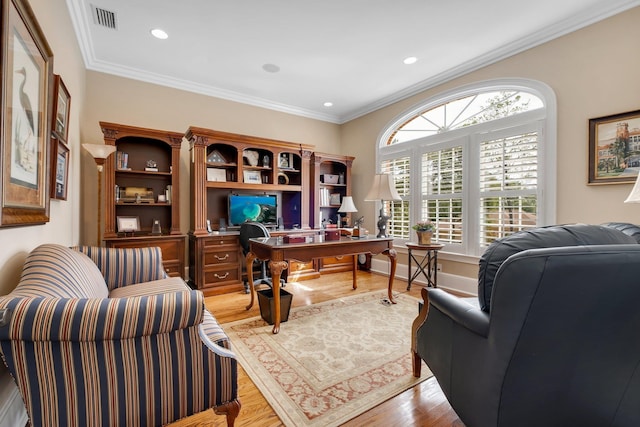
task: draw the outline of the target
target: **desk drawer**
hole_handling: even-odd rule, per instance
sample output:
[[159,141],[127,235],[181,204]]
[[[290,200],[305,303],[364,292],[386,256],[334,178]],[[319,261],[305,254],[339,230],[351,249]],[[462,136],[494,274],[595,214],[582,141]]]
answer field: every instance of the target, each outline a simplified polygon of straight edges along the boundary
[[205,249],[219,247],[225,245],[229,245],[237,247],[239,246],[239,236],[210,236],[203,240],[203,245]]
[[204,252],[204,265],[209,266],[223,264],[237,264],[239,261],[239,251],[237,246],[231,246],[223,248],[218,247],[214,248],[206,248]]
[[204,280],[206,284],[205,286],[210,286],[214,284],[229,282],[238,282],[240,279],[238,275],[238,268],[234,266],[229,266],[231,267],[220,269],[208,269],[204,271]]

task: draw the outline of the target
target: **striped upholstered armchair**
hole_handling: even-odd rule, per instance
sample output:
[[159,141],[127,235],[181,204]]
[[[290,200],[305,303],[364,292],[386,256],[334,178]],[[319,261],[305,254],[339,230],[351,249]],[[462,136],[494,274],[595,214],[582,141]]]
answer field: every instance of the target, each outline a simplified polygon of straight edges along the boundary
[[232,427],[240,409],[237,393],[237,361],[226,336],[213,317],[205,308],[202,292],[189,289],[181,279],[166,277],[159,248],[113,249],[90,247],[69,248],[48,243],[35,249],[27,256],[19,284],[10,294],[0,297],[0,347],[4,360],[22,395],[32,426],[151,426],[162,425],[213,407],[217,414],[226,414],[228,425]]

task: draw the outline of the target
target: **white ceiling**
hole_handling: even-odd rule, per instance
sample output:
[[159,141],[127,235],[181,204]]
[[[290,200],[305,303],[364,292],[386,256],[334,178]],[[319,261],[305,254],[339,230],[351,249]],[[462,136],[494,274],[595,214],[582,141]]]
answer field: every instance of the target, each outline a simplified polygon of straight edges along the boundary
[[[304,0],[66,0],[87,68],[93,70],[336,123],[343,123],[445,81],[590,24],[639,5],[640,0],[327,0],[320,1]],[[114,13],[116,29],[110,29],[95,23],[94,6]],[[150,35],[151,28],[161,28],[169,34],[168,40],[158,40]],[[414,65],[403,65],[403,58],[414,55],[419,59]],[[265,64],[276,64],[281,71],[274,73],[263,70]],[[333,107],[322,106],[325,101],[333,102]]]

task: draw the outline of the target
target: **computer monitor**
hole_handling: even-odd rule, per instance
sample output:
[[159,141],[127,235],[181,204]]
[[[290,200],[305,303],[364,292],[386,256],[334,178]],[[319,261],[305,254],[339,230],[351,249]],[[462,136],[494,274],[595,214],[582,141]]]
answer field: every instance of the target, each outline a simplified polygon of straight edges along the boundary
[[269,226],[277,226],[277,195],[234,194],[228,196],[228,216],[230,226],[239,226],[246,221],[253,221],[262,223]]

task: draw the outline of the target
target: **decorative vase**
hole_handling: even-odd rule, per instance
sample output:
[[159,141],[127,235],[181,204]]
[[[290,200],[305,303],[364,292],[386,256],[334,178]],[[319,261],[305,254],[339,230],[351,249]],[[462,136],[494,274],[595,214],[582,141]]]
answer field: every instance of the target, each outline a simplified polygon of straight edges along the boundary
[[417,232],[418,240],[418,244],[425,245],[431,245],[432,231],[415,231]]

